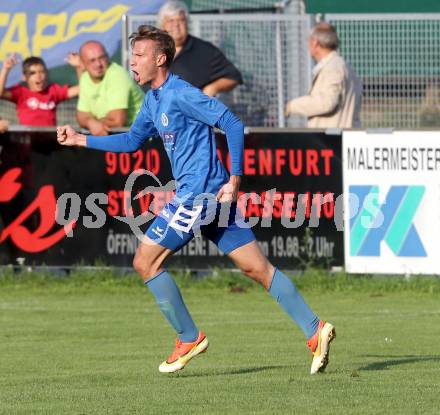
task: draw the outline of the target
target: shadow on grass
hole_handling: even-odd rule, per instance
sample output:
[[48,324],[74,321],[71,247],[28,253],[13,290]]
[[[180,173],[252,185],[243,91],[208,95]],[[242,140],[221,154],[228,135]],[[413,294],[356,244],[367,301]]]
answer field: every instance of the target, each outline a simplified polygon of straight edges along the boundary
[[377,370],[387,370],[394,366],[421,362],[425,361],[432,362],[440,362],[440,355],[424,356],[417,356],[413,355],[405,356],[386,356],[369,355],[363,357],[371,357],[387,359],[370,363],[364,366],[359,367],[358,370],[372,371]]
[[206,370],[202,372],[194,373],[184,373],[180,372],[175,374],[176,377],[183,377],[187,378],[192,377],[207,377],[222,376],[239,375],[243,375],[253,373],[262,372],[290,367],[286,365],[273,365],[271,366],[264,366],[235,369],[219,371],[217,370]]

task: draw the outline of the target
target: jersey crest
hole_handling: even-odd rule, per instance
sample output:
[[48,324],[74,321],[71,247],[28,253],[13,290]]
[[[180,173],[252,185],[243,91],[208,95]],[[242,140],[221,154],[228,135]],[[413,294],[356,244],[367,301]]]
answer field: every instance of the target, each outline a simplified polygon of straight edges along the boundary
[[167,151],[175,150],[176,136],[177,134],[174,132],[169,131],[171,132],[164,132],[161,134],[165,148]]

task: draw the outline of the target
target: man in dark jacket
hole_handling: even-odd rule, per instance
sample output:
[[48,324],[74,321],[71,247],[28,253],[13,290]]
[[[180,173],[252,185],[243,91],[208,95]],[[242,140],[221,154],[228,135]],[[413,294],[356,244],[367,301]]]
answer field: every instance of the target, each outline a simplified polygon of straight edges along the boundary
[[176,55],[170,67],[170,71],[200,89],[209,96],[214,96],[221,92],[226,92],[231,90],[237,85],[242,83],[242,77],[238,70],[225,56],[217,47],[210,43],[193,36],[188,33],[188,10],[186,5],[180,1],[168,1],[160,9],[158,15],[159,24],[163,30],[167,31],[174,40],[176,47]]

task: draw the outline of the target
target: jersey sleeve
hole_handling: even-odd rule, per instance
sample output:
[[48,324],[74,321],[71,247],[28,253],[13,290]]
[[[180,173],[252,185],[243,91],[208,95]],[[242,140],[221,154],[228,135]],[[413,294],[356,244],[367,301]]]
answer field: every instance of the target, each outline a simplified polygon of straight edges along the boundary
[[178,106],[184,115],[188,117],[212,126],[214,126],[226,110],[227,112],[227,107],[221,102],[215,98],[209,97],[200,90],[196,88],[186,88],[175,91],[175,99]]
[[244,127],[239,118],[228,109],[220,118],[217,123],[216,126],[225,132],[231,159],[231,175],[243,175],[244,136]]
[[148,107],[148,95],[145,97],[141,107],[130,129],[130,133],[135,137],[138,137],[138,139],[145,140],[153,136],[158,136],[159,134],[154,125],[151,113]]

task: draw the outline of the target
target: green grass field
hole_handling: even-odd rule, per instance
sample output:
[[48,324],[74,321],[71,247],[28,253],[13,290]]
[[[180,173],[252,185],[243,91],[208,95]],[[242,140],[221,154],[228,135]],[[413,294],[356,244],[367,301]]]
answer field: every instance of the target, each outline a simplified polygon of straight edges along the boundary
[[329,365],[325,374],[309,376],[310,356],[301,333],[263,290],[231,275],[193,283],[187,278],[179,279],[183,294],[199,327],[206,331],[210,341],[209,352],[196,358],[179,374],[161,375],[156,367],[173,349],[174,334],[165,322],[148,290],[132,276],[120,278],[100,272],[75,275],[64,279],[35,275],[0,275],[0,414],[341,414],[440,414],[440,283],[438,279],[349,279],[345,276],[305,275],[297,281],[306,299],[317,313],[335,324],[338,336],[332,346]]

